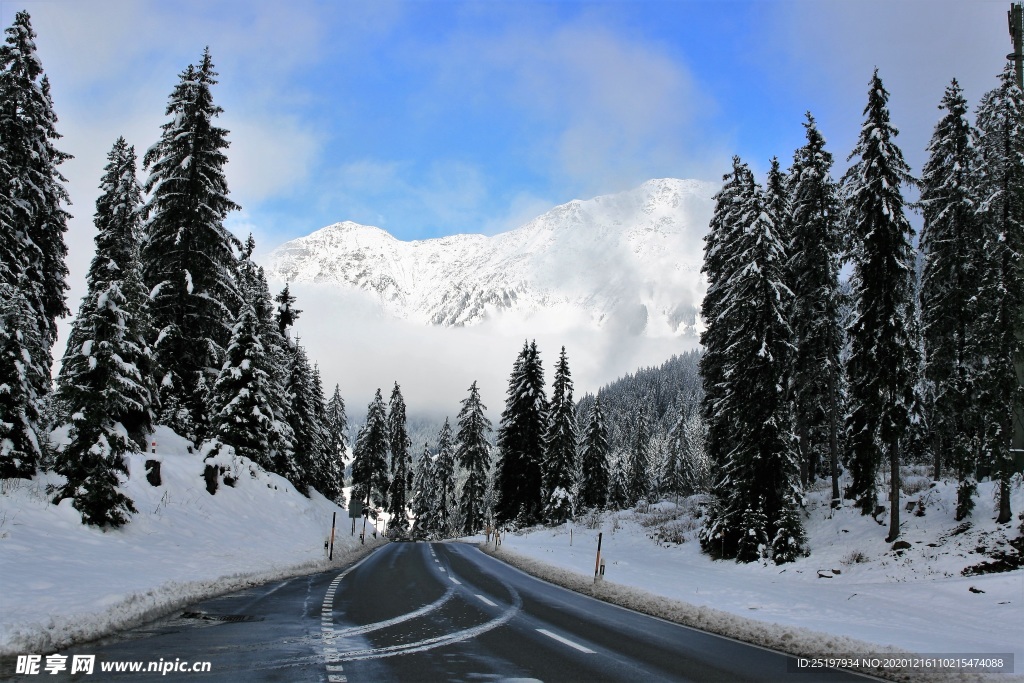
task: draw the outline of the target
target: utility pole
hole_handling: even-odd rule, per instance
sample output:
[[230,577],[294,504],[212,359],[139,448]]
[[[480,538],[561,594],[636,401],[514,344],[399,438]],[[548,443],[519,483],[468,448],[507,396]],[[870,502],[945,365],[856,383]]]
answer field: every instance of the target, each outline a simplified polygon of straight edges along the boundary
[[1018,87],[1024,89],[1024,27],[1022,2],[1011,3],[1008,13],[1009,32],[1013,43],[1014,51],[1007,55],[1007,60],[1014,60]]

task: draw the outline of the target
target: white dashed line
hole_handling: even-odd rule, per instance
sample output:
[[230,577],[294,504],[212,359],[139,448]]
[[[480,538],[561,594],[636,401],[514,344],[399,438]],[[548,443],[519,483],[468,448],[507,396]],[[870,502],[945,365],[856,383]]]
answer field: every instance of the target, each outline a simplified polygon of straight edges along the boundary
[[486,604],[493,607],[499,606],[494,602],[482,595],[476,594],[477,598]]
[[559,635],[544,629],[537,629],[537,631],[551,638],[577,650],[584,653],[595,654],[595,651]]
[[461,585],[461,582],[455,578],[451,576],[449,576],[450,579],[454,584]]

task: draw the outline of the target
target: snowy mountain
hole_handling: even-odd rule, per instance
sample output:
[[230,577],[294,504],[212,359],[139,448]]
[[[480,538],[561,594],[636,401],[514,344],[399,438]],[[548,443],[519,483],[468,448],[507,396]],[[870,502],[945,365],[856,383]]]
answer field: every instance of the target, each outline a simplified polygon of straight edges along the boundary
[[626,192],[566,203],[514,230],[493,236],[466,234],[409,242],[401,241],[379,228],[348,222],[337,223],[281,245],[268,256],[268,274],[275,279],[300,283],[325,283],[370,292],[390,314],[411,321],[444,326],[465,326],[507,313],[527,318],[541,311],[562,311],[594,328],[611,327],[636,334],[661,337],[694,333],[704,285],[701,275],[702,242],[712,211],[716,184],[694,180],[658,179]]

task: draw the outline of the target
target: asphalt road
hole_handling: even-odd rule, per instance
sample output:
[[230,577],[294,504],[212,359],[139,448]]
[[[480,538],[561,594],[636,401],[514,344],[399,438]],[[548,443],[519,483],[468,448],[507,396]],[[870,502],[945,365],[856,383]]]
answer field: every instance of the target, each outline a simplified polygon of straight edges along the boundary
[[[339,683],[398,681],[787,681],[791,682],[867,680],[844,671],[789,672],[787,656],[680,626],[606,604],[535,579],[492,558],[472,546],[458,543],[390,543],[349,568],[264,585],[196,604],[170,617],[100,642],[82,645],[60,654],[96,654],[94,674],[24,676],[13,680],[313,681]],[[102,662],[210,663],[210,672],[102,673]]]

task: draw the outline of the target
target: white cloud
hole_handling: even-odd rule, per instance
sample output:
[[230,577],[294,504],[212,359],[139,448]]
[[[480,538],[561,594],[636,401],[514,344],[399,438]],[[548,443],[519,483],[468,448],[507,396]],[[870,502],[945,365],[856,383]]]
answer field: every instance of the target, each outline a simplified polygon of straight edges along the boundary
[[500,36],[458,33],[432,53],[441,87],[459,90],[483,89],[496,94],[536,133],[527,154],[563,190],[586,195],[630,187],[654,176],[683,176],[698,169],[694,162],[713,152],[717,143],[700,131],[700,122],[714,110],[713,100],[698,88],[682,60],[659,47],[583,19],[562,25],[514,24]]

